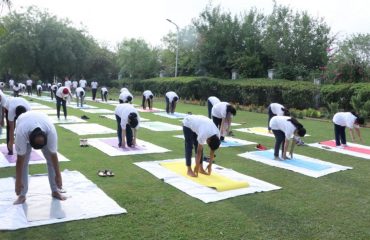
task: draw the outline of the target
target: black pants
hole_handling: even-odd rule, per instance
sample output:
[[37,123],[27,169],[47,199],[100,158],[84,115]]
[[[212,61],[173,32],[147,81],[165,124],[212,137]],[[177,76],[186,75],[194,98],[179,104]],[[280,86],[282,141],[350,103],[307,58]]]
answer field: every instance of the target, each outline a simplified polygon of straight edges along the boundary
[[284,143],[286,138],[285,137],[285,133],[283,131],[279,130],[272,130],[273,133],[275,137],[275,141],[274,156],[277,157],[279,156],[279,151],[281,145],[282,153],[284,150]]
[[[183,130],[185,141],[185,152],[186,166],[190,167],[191,165],[192,151],[194,147],[195,152],[195,156],[196,155],[198,147],[197,134],[190,129],[190,128],[183,126]],[[203,151],[202,154],[200,158],[200,163],[202,163],[203,159]]]
[[146,109],[146,104],[147,102],[148,106],[150,110],[152,108],[150,98],[146,99],[146,98],[143,94],[142,105],[143,109]]
[[268,130],[272,130],[271,129],[269,124],[272,117],[277,116],[277,115],[272,112],[271,107],[269,107],[268,110]]
[[13,91],[13,96],[15,97],[19,97],[19,91]]
[[175,111],[176,102],[174,100],[170,103],[168,98],[167,96],[165,97],[166,103],[166,111],[169,115],[169,113],[174,113]]
[[32,95],[32,86],[26,86],[27,92],[28,95]]
[[[218,118],[214,116],[212,116],[212,119],[214,123],[219,130],[221,130],[222,119],[220,118]],[[224,141],[224,135],[223,137],[221,131],[220,133],[221,137],[220,138],[221,141]]]
[[211,116],[213,106],[211,102],[208,100],[207,99],[208,107],[208,116],[211,120],[212,118],[212,114]]
[[56,100],[57,114],[58,120],[60,117],[60,107],[62,104],[64,115],[64,117],[67,118],[66,100],[64,100],[64,99],[57,96],[55,96]]
[[[118,115],[114,115],[116,116],[117,126],[117,136],[119,141],[118,142],[118,146],[121,147],[122,145],[122,134],[121,119]],[[131,147],[133,143],[133,135],[131,127],[130,127],[128,123],[126,126],[126,142],[127,146]]]
[[[4,111],[6,123],[6,140],[7,146],[10,140],[10,127],[8,117],[8,111],[6,108]],[[9,149],[8,150],[9,152]]]
[[95,100],[96,96],[97,90],[96,88],[92,88],[92,100]]
[[37,91],[37,95],[40,96],[41,96],[41,90],[39,88]]
[[334,128],[335,136],[336,146],[340,146],[342,144],[346,144],[346,138],[345,127],[343,126],[339,126],[341,125],[334,124]]
[[107,101],[107,96],[108,92],[103,92],[105,93],[101,92],[101,97],[102,101],[108,102]]

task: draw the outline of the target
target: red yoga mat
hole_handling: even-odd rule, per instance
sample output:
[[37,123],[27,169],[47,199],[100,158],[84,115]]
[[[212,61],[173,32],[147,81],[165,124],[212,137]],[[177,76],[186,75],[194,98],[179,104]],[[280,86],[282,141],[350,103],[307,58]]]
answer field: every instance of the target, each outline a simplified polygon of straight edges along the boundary
[[[347,146],[348,147],[344,147],[344,151],[345,150],[351,151],[359,153],[368,154],[370,155],[370,150],[368,149],[363,148],[359,147],[355,147]],[[336,145],[335,141],[331,140],[328,141],[320,142],[321,145],[332,147],[336,147]]]

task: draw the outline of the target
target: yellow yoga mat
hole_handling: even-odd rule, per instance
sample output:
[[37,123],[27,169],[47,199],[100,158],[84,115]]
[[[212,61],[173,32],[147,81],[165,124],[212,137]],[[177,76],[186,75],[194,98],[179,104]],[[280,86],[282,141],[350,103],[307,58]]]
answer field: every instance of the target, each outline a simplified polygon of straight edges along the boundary
[[175,162],[163,162],[159,164],[166,168],[199,184],[205,186],[216,189],[219,192],[249,187],[248,183],[244,181],[237,181],[221,175],[212,171],[211,175],[198,174],[198,177],[191,177],[187,175],[187,167],[185,166],[185,162],[181,161],[177,161]]
[[267,134],[271,134],[267,131],[269,130],[265,127],[253,127],[248,129],[253,132]]

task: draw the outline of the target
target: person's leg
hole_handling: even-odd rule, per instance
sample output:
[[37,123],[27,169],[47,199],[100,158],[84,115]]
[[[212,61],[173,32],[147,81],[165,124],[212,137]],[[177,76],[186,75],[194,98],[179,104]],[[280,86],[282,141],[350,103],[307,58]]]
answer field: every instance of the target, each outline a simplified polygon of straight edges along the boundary
[[46,160],[47,164],[48,172],[48,176],[50,188],[52,192],[52,193],[58,191],[58,188],[55,179],[55,170],[52,163],[51,158],[51,152],[47,149],[49,148],[45,147],[41,149],[41,150]]
[[105,92],[104,94],[104,98],[105,102],[107,102],[107,98],[108,92]]
[[23,165],[22,176],[23,188],[21,191],[20,196],[21,196],[25,197],[28,191],[28,184],[29,166],[29,162],[31,154],[32,149],[30,145],[28,144]]
[[272,117],[276,116],[277,115],[273,114],[273,111],[272,113],[270,106],[268,109],[268,130],[271,131],[271,129],[269,125],[270,121]]
[[126,142],[127,146],[131,147],[133,143],[133,135],[132,130],[129,124],[127,124],[126,127]]
[[174,114],[176,107],[176,101],[172,101],[171,104],[171,113]]
[[62,99],[55,95],[56,101],[57,113],[57,117],[59,120],[60,116],[60,108]]
[[[196,133],[195,132],[191,133],[193,134],[192,136],[193,140],[193,144],[195,153],[195,157],[197,157],[198,143],[197,139],[198,137]],[[203,150],[200,157],[200,164],[202,164],[203,160]]]
[[166,105],[166,113],[169,114],[170,113],[169,109],[170,111],[169,106],[169,100],[167,96],[165,97]]
[[62,105],[65,119],[67,119],[67,111],[66,104],[66,100],[62,99]]
[[193,148],[193,133],[191,129],[187,127],[183,126],[183,132],[185,140],[185,155],[186,165],[187,167],[191,167],[192,150]]
[[84,100],[84,96],[81,96],[81,102],[80,106],[83,107]]
[[[222,119],[220,118],[218,118],[214,116],[213,115],[212,119],[217,128],[220,130],[221,128]],[[224,134],[220,132],[220,137],[221,135],[220,140],[222,141],[224,140],[224,136],[221,134]]]
[[150,99],[147,99],[148,105],[150,110],[152,110],[152,99],[148,98]]
[[344,145],[346,145],[346,136],[345,127],[342,127],[341,125],[340,129],[341,143]]
[[143,94],[142,102],[142,106],[145,111],[146,108],[146,99],[144,95]]
[[336,124],[334,124],[334,128],[335,138],[336,146],[340,146],[341,145],[340,140],[341,136],[339,135],[341,134],[340,129],[341,126]]
[[79,101],[80,103],[80,99],[78,95],[76,93],[76,99],[77,107],[80,106]]
[[92,98],[93,96],[93,101],[95,101],[96,97],[96,95],[97,89],[92,89],[92,96],[93,94]]
[[275,142],[274,153],[274,157],[277,158],[279,157],[279,152],[280,146],[285,138],[285,133],[280,130],[272,130],[273,133],[275,137]]
[[208,110],[208,116],[211,120],[212,119],[211,112],[212,112],[212,108],[213,106],[209,100],[207,100]]
[[117,132],[118,142],[118,146],[121,147],[122,145],[122,130],[120,122],[121,124],[121,118],[117,115],[115,115],[117,124]]

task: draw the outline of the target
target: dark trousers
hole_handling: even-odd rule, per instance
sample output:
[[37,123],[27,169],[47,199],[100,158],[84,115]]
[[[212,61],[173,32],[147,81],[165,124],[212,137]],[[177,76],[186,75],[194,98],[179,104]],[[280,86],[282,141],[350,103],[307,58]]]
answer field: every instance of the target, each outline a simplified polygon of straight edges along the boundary
[[108,102],[107,101],[107,96],[108,92],[103,92],[105,93],[101,92],[101,97],[102,101]]
[[[219,130],[221,130],[222,119],[220,118],[218,118],[214,116],[212,116],[212,119],[214,123]],[[220,140],[223,141],[224,141],[224,135],[223,137],[221,131],[220,133],[221,135]]]
[[37,91],[37,95],[40,96],[41,96],[41,90],[38,89]]
[[58,120],[60,117],[60,107],[62,104],[64,116],[66,119],[67,115],[66,102],[66,100],[64,100],[64,99],[57,96],[55,96],[56,100],[57,114]]
[[143,94],[142,105],[143,109],[146,109],[146,105],[147,103],[150,110],[152,108],[150,98],[146,99],[144,95]]
[[32,86],[26,86],[27,92],[28,95],[32,95]]
[[284,150],[285,134],[283,131],[279,130],[272,130],[273,133],[275,137],[275,141],[274,156],[277,157],[279,156],[279,151],[281,145],[282,153]]
[[339,126],[341,125],[334,124],[334,128],[335,136],[336,146],[340,146],[342,144],[340,143],[345,144],[346,144],[346,138],[345,127],[343,126]]
[[[122,134],[121,119],[118,115],[114,115],[116,116],[117,125],[117,129],[118,145],[120,148],[122,145]],[[133,143],[133,135],[131,127],[130,127],[128,123],[126,126],[126,142],[127,146],[131,147]]]
[[[185,141],[185,152],[186,166],[190,167],[191,165],[192,151],[194,146],[195,153],[196,155],[198,147],[197,134],[190,129],[190,128],[183,126],[183,130]],[[200,163],[202,163],[203,159],[203,152],[200,159]]]
[[170,104],[168,97],[167,96],[165,97],[166,103],[166,111],[169,115],[169,113],[174,113],[175,109],[175,104],[177,103],[173,100]]
[[268,130],[272,130],[271,129],[269,125],[270,121],[272,117],[277,116],[277,115],[272,112],[271,107],[269,107],[268,110]]
[[94,88],[92,90],[92,99],[95,100],[96,96],[97,90],[98,89]]
[[213,106],[211,102],[208,100],[207,101],[208,105],[207,103],[208,107],[208,116],[211,120],[212,118],[212,116],[211,115]]
[[15,97],[19,97],[19,91],[13,91],[13,96]]
[[6,108],[4,111],[6,123],[6,143],[8,144],[10,140],[10,129],[8,117],[8,111]]

